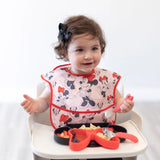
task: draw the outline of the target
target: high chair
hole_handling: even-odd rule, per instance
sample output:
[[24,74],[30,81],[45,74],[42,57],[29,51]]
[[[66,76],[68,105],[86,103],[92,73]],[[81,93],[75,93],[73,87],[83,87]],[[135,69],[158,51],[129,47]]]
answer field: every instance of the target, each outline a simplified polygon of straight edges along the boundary
[[[54,143],[53,134],[54,132],[52,127],[50,123],[50,112],[48,108],[45,112],[41,113],[35,113],[29,116],[28,122],[29,126],[29,130],[32,140],[31,144],[33,153],[33,156],[34,160],[45,160],[66,159],[85,159],[94,158],[98,159],[105,158],[116,158],[121,157],[125,160],[136,160],[138,155],[142,153],[146,150],[147,146],[147,142],[145,138],[142,134],[142,118],[139,114],[134,111],[133,110],[125,114],[121,113],[117,115],[117,124],[120,124],[126,128],[128,132],[133,134],[136,135],[139,140],[139,142],[135,144],[131,143],[125,144],[127,143],[121,144],[121,146],[116,150],[108,150],[101,147],[97,147],[93,149],[92,147],[88,147],[84,150],[76,152],[70,150],[68,146],[62,145],[55,142]],[[43,82],[38,84],[37,89],[37,97],[41,94],[45,87],[45,83]]]

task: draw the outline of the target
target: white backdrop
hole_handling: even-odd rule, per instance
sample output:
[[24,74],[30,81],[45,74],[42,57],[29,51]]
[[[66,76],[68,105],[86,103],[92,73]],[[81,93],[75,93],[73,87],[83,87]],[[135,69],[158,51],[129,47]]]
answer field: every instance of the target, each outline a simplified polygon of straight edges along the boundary
[[95,19],[101,26],[104,31],[107,42],[107,46],[105,55],[102,60],[100,66],[117,72],[122,75],[125,87],[128,91],[134,94],[137,98],[142,96],[147,99],[155,97],[160,98],[159,94],[160,82],[160,76],[159,72],[160,66],[159,60],[160,60],[160,0],[78,0],[80,1],[72,0],[9,0],[0,2],[0,18],[1,22],[0,29],[0,71],[1,75],[0,82],[0,100],[15,98],[19,98],[23,92],[32,92],[34,89],[40,78],[40,74],[43,73],[64,62],[56,59],[53,51],[52,44],[57,41],[58,25],[62,21],[69,16],[74,15],[83,14]]

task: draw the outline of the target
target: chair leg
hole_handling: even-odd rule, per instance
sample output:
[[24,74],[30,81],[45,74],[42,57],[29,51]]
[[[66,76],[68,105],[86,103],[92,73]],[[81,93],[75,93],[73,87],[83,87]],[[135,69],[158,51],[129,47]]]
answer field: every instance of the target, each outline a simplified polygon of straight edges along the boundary
[[124,160],[137,160],[137,156],[133,157],[128,157],[122,159]]
[[38,156],[35,154],[33,154],[33,160],[51,160],[49,159],[43,158]]
[[[66,160],[64,159],[48,159],[40,157],[35,154],[33,154],[33,160]],[[77,159],[65,159],[68,160],[79,160]],[[80,159],[83,160],[87,160],[85,159]]]

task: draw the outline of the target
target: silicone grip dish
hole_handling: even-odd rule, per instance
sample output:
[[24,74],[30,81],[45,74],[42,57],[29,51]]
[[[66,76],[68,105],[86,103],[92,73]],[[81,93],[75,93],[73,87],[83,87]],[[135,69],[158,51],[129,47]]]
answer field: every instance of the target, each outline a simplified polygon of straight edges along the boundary
[[[109,140],[107,140],[97,135],[98,132],[103,133],[102,128],[97,128],[99,129],[92,130],[76,129],[70,129],[68,132],[70,137],[69,144],[70,149],[74,151],[79,151],[85,149],[89,144],[91,140],[94,140],[95,141],[100,145],[105,148],[110,149],[116,149],[118,148],[120,143],[120,139],[118,137],[114,137]],[[78,139],[79,142],[73,142],[73,134],[74,132],[75,136],[74,138]]]
[[57,135],[58,134],[62,133],[64,130],[67,131],[69,131],[70,128],[68,127],[59,127],[61,128],[57,128],[54,132],[54,140],[59,143],[64,145],[68,145],[69,143],[69,138],[64,138]]
[[[57,132],[58,134],[63,132],[65,129],[65,131],[69,131],[71,129],[75,128],[79,128],[83,125],[86,125],[84,126],[89,127],[90,125],[90,123],[85,123],[83,124],[69,124],[68,126],[64,127],[57,128],[54,132],[54,140],[58,143],[65,145],[69,145],[69,138],[64,138],[57,135]],[[93,125],[102,127],[103,129],[103,127],[112,128],[114,132],[114,133],[119,132],[125,132],[126,134],[127,130],[123,127],[118,125],[111,125],[108,123],[93,123]],[[90,140],[90,141],[87,147],[97,147],[101,145],[102,144],[98,144],[101,142],[98,143],[94,140]],[[119,138],[120,140],[120,142],[124,142],[126,140],[123,138]]]

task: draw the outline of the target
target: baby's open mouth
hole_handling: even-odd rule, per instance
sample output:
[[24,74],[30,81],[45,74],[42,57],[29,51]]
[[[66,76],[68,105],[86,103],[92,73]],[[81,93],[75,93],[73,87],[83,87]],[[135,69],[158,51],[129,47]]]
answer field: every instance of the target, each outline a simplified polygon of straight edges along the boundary
[[93,63],[83,63],[83,65],[91,65]]

